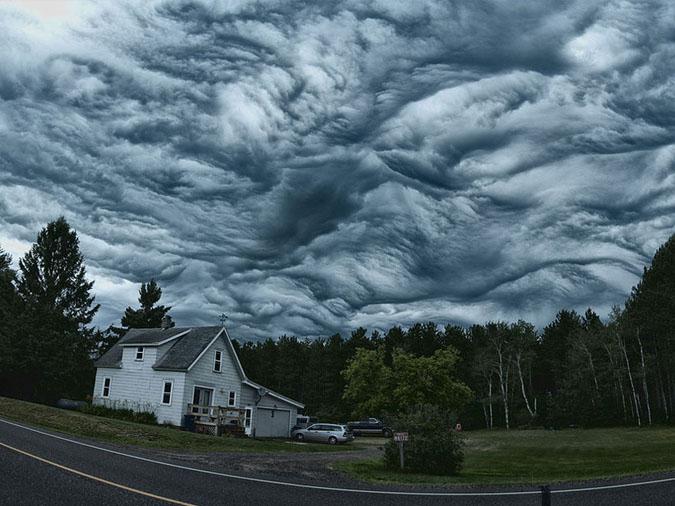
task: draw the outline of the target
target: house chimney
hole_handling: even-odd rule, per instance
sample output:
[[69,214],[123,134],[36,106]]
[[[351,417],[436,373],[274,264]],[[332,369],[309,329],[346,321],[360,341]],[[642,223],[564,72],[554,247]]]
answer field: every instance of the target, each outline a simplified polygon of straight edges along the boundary
[[161,324],[161,328],[163,329],[167,329],[172,327],[173,321],[172,323],[172,319],[169,315],[165,315],[162,317]]

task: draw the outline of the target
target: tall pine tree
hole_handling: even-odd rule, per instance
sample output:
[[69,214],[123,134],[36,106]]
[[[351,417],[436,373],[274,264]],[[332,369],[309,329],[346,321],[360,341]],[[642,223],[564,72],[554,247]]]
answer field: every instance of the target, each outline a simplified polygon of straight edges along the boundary
[[21,396],[49,402],[61,397],[82,397],[90,391],[93,378],[93,368],[90,356],[90,329],[86,328],[99,308],[91,292],[93,282],[87,280],[83,257],[79,248],[79,238],[62,216],[41,230],[34,245],[19,262],[20,273],[17,284],[17,291],[25,307],[21,343],[16,343],[23,351],[20,363]]
[[122,326],[128,328],[157,328],[161,326],[162,319],[170,310],[172,306],[157,305],[162,295],[162,290],[153,278],[149,283],[142,283],[139,292],[139,296],[138,300],[141,307],[138,309],[127,307],[121,321]]
[[[142,283],[139,292],[139,296],[138,300],[141,307],[138,309],[127,307],[124,314],[121,319],[122,328],[112,325],[103,331],[98,330],[92,335],[95,342],[94,356],[100,357],[119,341],[119,339],[125,335],[128,329],[133,328],[157,328],[161,326],[163,317],[169,312],[172,306],[157,305],[163,292],[154,279],[147,283]],[[172,321],[170,327],[176,326]]]

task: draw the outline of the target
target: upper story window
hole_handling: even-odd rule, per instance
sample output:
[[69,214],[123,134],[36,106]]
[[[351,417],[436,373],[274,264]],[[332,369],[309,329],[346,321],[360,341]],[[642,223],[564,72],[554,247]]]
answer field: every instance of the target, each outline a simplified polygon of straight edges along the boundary
[[107,377],[105,377],[103,382],[102,393],[102,397],[104,398],[108,398],[110,393],[111,378]]
[[162,399],[162,404],[165,405],[169,405],[171,404],[172,396],[172,387],[173,383],[170,381],[165,381],[164,383]]
[[213,368],[214,372],[221,372],[222,368],[222,351],[218,350],[216,350],[214,356],[214,363]]
[[231,406],[236,406],[236,391],[230,391],[229,393],[228,402],[228,406],[233,407]]
[[136,353],[135,360],[138,361],[143,361],[144,357],[144,347],[137,347],[136,349]]

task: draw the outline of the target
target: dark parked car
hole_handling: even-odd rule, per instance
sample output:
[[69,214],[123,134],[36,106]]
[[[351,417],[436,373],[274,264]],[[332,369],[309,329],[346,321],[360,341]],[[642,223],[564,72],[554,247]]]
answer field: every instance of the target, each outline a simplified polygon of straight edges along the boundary
[[368,418],[363,420],[348,423],[348,427],[355,436],[364,435],[377,435],[387,437],[391,437],[393,433],[391,429],[387,427],[379,420],[375,418]]

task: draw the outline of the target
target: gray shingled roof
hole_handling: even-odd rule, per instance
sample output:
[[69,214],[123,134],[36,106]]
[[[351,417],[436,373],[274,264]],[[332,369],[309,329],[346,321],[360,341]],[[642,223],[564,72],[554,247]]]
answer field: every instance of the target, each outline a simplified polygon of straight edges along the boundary
[[96,367],[120,368],[121,364],[123,345],[158,343],[189,330],[186,334],[174,340],[170,348],[152,368],[158,369],[177,370],[186,370],[223,327],[217,326],[205,327],[160,329],[131,329],[107,352],[94,363]]
[[98,359],[94,363],[95,367],[101,367],[118,368],[121,366],[122,354],[123,349],[121,345],[126,341],[128,333],[124,336],[104,354]]
[[185,335],[177,339],[173,345],[153,367],[154,369],[171,370],[186,370],[197,358],[200,354],[222,329],[222,327],[216,326],[210,327],[197,327],[193,328]]
[[128,345],[133,344],[155,344],[166,340],[190,329],[188,328],[184,328],[175,327],[164,329],[160,328],[138,329],[130,329],[125,335],[125,339],[124,344]]

